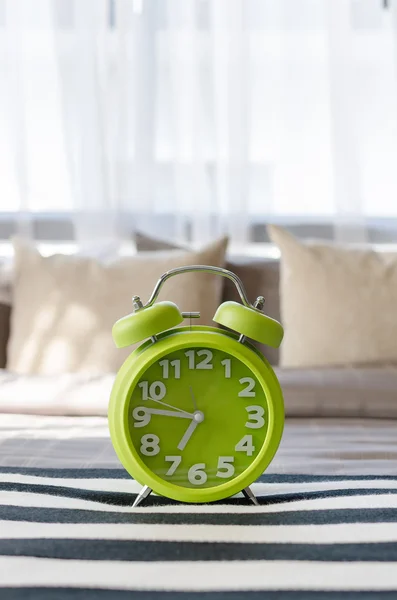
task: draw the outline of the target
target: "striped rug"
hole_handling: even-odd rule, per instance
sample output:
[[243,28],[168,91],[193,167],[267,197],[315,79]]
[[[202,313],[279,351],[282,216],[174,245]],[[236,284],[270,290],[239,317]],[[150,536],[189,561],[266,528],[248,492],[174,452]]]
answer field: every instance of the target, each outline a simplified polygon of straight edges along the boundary
[[0,600],[90,599],[195,600],[243,600],[272,599],[397,598],[397,477],[281,475],[264,475],[252,486],[261,503],[257,508],[238,496],[226,502],[203,505],[178,504],[152,495],[144,506],[131,508],[139,487],[122,469],[46,469],[2,467],[0,471]]

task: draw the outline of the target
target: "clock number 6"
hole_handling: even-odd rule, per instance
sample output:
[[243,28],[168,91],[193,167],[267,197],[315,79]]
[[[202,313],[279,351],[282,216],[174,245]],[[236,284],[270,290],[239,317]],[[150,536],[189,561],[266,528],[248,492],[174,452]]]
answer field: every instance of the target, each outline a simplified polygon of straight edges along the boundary
[[205,463],[197,463],[190,468],[188,472],[188,478],[189,482],[193,485],[201,485],[206,483],[207,479],[207,475],[204,470],[206,466]]

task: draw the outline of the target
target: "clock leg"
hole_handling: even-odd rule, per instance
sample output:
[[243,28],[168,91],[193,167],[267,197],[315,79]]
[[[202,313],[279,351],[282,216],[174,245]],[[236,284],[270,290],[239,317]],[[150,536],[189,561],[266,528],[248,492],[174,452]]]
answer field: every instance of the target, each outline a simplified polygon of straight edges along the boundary
[[247,487],[242,490],[242,492],[243,494],[246,499],[252,501],[253,504],[257,506],[259,506],[259,502],[250,488],[251,487]]
[[134,503],[133,502],[133,507],[135,507],[139,505],[143,500],[149,496],[152,491],[152,489],[148,486],[144,486],[141,490],[139,494],[138,494]]

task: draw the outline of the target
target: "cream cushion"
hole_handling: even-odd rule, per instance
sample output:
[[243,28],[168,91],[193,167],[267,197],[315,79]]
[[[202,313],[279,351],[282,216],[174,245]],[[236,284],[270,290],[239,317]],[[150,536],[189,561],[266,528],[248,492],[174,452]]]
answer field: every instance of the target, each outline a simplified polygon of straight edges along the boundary
[[281,250],[281,270],[280,285],[282,322],[285,328],[285,336],[281,349],[281,367],[298,367],[381,364],[397,361],[397,254],[376,252],[370,249],[356,248],[318,243],[303,243],[281,228],[269,225],[268,230],[271,239]]
[[[70,372],[115,372],[130,352],[132,348],[116,349],[111,336],[112,326],[116,320],[132,311],[131,297],[136,294],[145,302],[149,297],[158,278],[166,271],[175,267],[196,264],[223,266],[227,240],[222,239],[199,251],[191,252],[184,251],[141,254],[131,257],[120,258],[111,263],[104,264],[93,258],[59,255],[44,257],[33,247],[20,240],[14,241],[15,263],[15,276],[11,331],[7,356],[7,368],[12,371],[27,374],[52,374]],[[189,273],[170,279],[164,286],[160,299],[174,301],[182,311],[196,310],[201,311],[202,318],[197,323],[212,324],[212,318],[221,300],[222,279],[200,273]]]

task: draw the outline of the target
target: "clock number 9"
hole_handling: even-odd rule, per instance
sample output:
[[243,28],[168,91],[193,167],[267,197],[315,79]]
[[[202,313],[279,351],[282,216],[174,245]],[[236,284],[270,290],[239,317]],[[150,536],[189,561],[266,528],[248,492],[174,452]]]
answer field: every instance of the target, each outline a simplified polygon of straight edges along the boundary
[[133,410],[132,415],[135,421],[134,423],[134,427],[136,428],[143,427],[149,424],[149,423],[151,419],[151,414],[143,407],[137,407]]

